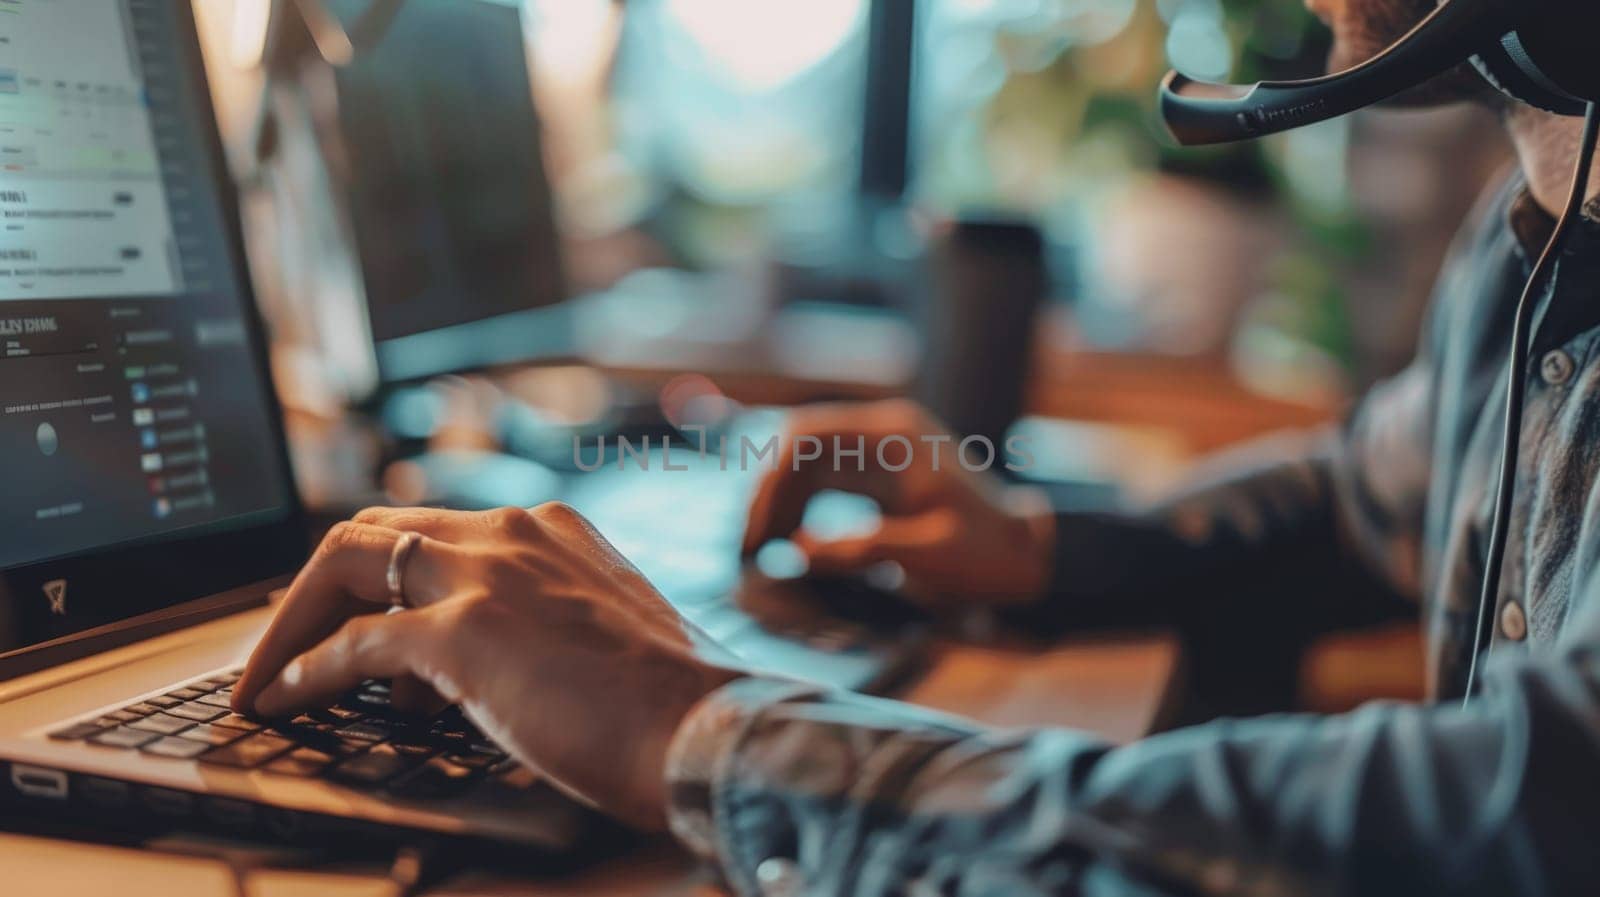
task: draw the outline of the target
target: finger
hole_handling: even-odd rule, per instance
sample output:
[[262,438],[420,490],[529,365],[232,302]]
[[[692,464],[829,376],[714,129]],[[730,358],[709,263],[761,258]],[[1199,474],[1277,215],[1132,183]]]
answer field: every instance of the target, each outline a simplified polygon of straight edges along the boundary
[[858,574],[875,565],[891,561],[898,562],[893,548],[880,542],[873,536],[849,537],[824,541],[813,541],[801,535],[796,537],[796,544],[807,557],[807,573],[816,576],[846,576]]
[[802,518],[805,505],[816,492],[802,474],[791,469],[780,457],[780,466],[764,474],[748,511],[741,552],[745,556],[751,555],[770,541],[787,537],[797,529]]
[[938,542],[914,531],[917,527],[908,527],[895,532],[833,540],[815,540],[802,533],[796,537],[796,543],[808,556],[808,574],[821,577],[864,577],[867,584],[876,589],[892,593],[898,599],[932,612],[943,613],[952,610],[952,597],[948,591],[948,574],[939,566],[944,554]]
[[[789,537],[800,527],[809,501],[820,491],[836,489],[870,497],[890,513],[898,507],[903,479],[899,470],[885,469],[884,464],[899,465],[908,451],[905,445],[891,446],[886,442],[892,435],[908,440],[912,460],[916,457],[914,423],[897,402],[866,405],[830,405],[807,408],[792,413],[772,468],[759,484],[748,513],[742,553],[748,556],[771,540]],[[886,457],[878,456],[881,445]],[[808,457],[820,450],[820,457]]]
[[803,531],[796,535],[795,544],[806,557],[809,573],[825,576],[852,575],[861,573],[878,564],[895,563],[904,568],[907,576],[915,577],[925,573],[930,555],[939,551],[939,526],[930,517],[886,521],[870,534],[826,540],[819,539]]
[[416,532],[434,539],[455,543],[467,541],[481,534],[484,529],[481,513],[429,508],[407,507],[369,507],[356,514],[351,520],[356,523],[377,526],[393,530]]
[[327,706],[340,695],[372,678],[395,678],[411,672],[425,659],[427,626],[420,611],[394,614],[362,616],[348,621],[333,634],[288,663],[255,698],[253,708],[257,714],[268,717],[284,716],[301,709]]
[[[387,579],[388,568],[401,533],[388,528],[346,522],[334,528],[292,584],[273,621],[250,658],[235,690],[235,706],[247,709],[258,692],[294,656],[326,638],[352,615],[376,612],[390,603]],[[451,550],[448,544],[423,537],[406,556],[402,576],[406,600],[417,606],[429,605],[449,594],[446,552]]]

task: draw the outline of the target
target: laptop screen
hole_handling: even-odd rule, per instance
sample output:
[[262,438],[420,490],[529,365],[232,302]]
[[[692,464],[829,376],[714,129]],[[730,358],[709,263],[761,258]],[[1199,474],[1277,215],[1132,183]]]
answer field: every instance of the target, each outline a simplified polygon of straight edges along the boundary
[[178,4],[163,0],[5,0],[0,5],[0,461],[5,471],[4,501],[0,501],[0,569],[89,553],[124,543],[233,529],[286,517],[292,504],[244,286],[233,261],[205,85],[187,60],[194,33],[180,29]]

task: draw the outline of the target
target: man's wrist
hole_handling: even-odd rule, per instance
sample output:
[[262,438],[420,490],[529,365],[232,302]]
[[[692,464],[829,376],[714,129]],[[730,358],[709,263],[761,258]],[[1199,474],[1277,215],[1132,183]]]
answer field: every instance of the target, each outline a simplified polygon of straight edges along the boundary
[[670,762],[671,745],[687,719],[706,696],[746,674],[725,667],[708,664],[696,664],[692,683],[681,689],[665,689],[652,700],[650,710],[655,716],[655,721],[644,726],[638,757],[641,764],[640,774],[646,790],[637,793],[647,811],[647,818],[655,820],[646,827],[657,828],[668,821],[668,809],[671,799],[666,772]]
[[715,808],[719,783],[723,782],[741,742],[760,711],[772,705],[819,695],[820,689],[814,686],[753,677],[737,679],[708,694],[691,709],[680,724],[667,749],[665,768],[666,814],[669,829],[686,848],[705,861],[718,865],[722,859]]

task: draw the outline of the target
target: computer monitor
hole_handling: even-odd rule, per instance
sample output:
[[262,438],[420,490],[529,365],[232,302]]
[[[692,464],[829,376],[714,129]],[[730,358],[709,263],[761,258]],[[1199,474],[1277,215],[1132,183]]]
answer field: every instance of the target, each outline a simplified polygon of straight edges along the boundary
[[[482,0],[407,0],[378,44],[335,72],[347,207],[362,275],[380,379],[392,382],[570,352],[572,338],[558,304],[567,298],[551,190],[543,162],[540,120],[534,104],[520,6]],[[353,16],[368,4],[363,0],[333,3],[334,10]]]
[[187,4],[153,0],[8,0],[0,17],[0,465],[6,473],[0,520],[0,653],[241,585],[253,574],[281,574],[304,549],[303,534],[286,534],[297,509],[253,304],[240,259],[237,222]]

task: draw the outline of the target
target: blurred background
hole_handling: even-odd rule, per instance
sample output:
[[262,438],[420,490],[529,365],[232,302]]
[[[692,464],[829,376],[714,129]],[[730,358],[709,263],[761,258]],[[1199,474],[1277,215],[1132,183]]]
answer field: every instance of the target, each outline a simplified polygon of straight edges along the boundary
[[[889,561],[848,576],[809,570],[802,539],[745,547],[745,518],[789,410],[809,403],[915,399],[959,437],[986,436],[1003,466],[1020,436],[1031,464],[983,475],[992,496],[1067,512],[1138,512],[1187,482],[1311,451],[1369,387],[1410,363],[1443,259],[1480,195],[1512,166],[1500,123],[1485,109],[1373,110],[1238,147],[1178,149],[1159,123],[1156,85],[1171,68],[1202,80],[1300,79],[1322,73],[1330,38],[1300,0],[193,0],[297,479],[313,539],[363,506],[420,505],[470,510],[563,501],[577,508],[693,626],[741,662],[782,677],[892,697],[1007,729],[1053,725],[1125,743],[1199,721],[1282,712],[1344,713],[1375,699],[1425,700],[1425,649],[1413,612],[1363,569],[1291,583],[1275,574],[1215,605],[1180,594],[1172,620],[1077,608],[1010,619],[997,595],[933,614],[907,598],[907,572]],[[454,857],[459,838],[399,832],[415,848],[393,854],[376,824],[357,832],[381,865],[365,871],[324,819],[72,773],[71,788],[107,823],[146,804],[155,814],[129,867],[32,837],[79,834],[49,821],[69,777],[48,763],[0,784],[0,864],[63,895],[62,870],[104,873],[104,891],[154,893],[325,893],[350,870],[350,893],[422,893],[464,857],[473,877],[453,893],[713,894],[711,880],[670,843],[600,829],[559,868],[525,849],[480,870],[477,852]],[[142,411],[141,460],[159,519],[179,500],[213,502],[209,469],[244,484],[265,453],[161,452],[164,441],[210,439],[204,426],[156,432]],[[191,111],[159,71],[175,58],[162,43],[130,48],[169,119],[135,148],[163,177],[174,223],[192,225],[194,150],[170,128]],[[233,610],[243,590],[14,656],[11,672],[51,665],[85,646],[127,642]],[[825,489],[803,509],[803,534],[824,541],[873,532],[882,518],[872,498]],[[444,834],[472,782],[429,763],[383,791],[444,799],[429,817]],[[64,578],[44,585],[49,602],[0,602],[0,631],[68,633]],[[503,831],[531,776],[475,749],[472,769],[491,764],[494,830]],[[1336,589],[1368,626],[1328,636],[1306,608]],[[227,290],[226,317],[197,319],[196,343],[222,353],[245,344]],[[1066,545],[1053,575],[1088,577],[1096,594],[1118,585],[1093,553]],[[132,654],[139,682],[194,638],[175,633]],[[71,2],[0,0],[0,20],[43,10],[54,23]],[[226,838],[268,830],[314,850],[283,853]],[[8,685],[8,726],[50,707]],[[127,2],[123,33],[138,36],[146,13],[184,0]],[[418,729],[386,715],[360,724],[362,741]],[[227,859],[193,887],[178,855]],[[24,448],[53,455],[67,435],[44,423]],[[172,573],[149,563],[131,598],[160,592]],[[144,326],[120,336],[123,351],[173,334]],[[26,587],[37,566],[0,581],[0,596]],[[200,839],[168,837],[184,817],[205,826]],[[0,95],[19,84],[0,45]],[[208,581],[232,552],[195,561]],[[131,379],[179,367],[122,364]],[[951,515],[935,513],[907,528],[945,528]],[[146,407],[152,384],[139,379],[129,395]],[[942,462],[970,464],[964,439]],[[36,512],[69,518],[81,501]],[[1264,557],[1273,574],[1294,560]]]
[[377,500],[485,505],[542,501],[573,466],[573,440],[615,434],[681,436],[683,426],[748,427],[746,409],[912,394],[962,433],[1027,433],[1041,458],[1029,477],[1065,506],[1128,503],[1159,493],[1210,452],[1260,435],[1332,423],[1360,391],[1410,360],[1432,282],[1458,225],[1509,156],[1493,119],[1476,109],[1364,114],[1242,147],[1180,151],[1165,138],[1154,111],[1155,85],[1170,66],[1206,80],[1305,77],[1321,72],[1328,36],[1294,0],[381,0],[196,0],[229,154],[244,192],[248,242],[307,497],[333,509]]
[[[744,277],[748,302],[722,336],[748,336],[791,304],[858,306],[864,316],[910,309],[917,276],[943,223],[975,216],[1021,221],[1040,230],[1050,278],[1041,328],[1050,347],[1151,354],[1214,364],[1264,394],[1315,404],[1332,403],[1395,369],[1409,357],[1428,286],[1455,226],[1506,153],[1493,127],[1471,110],[1364,116],[1247,147],[1207,151],[1173,149],[1154,120],[1154,85],[1170,65],[1205,79],[1302,76],[1320,69],[1327,38],[1297,0],[822,0],[805,4],[727,0],[527,0],[502,4],[518,13],[539,120],[474,121],[496,111],[468,104],[429,111],[432,128],[466,130],[500,142],[519,125],[544,132],[522,135],[520,146],[542,148],[573,295],[618,289],[631,302],[658,307],[615,338],[706,339],[720,334],[660,332],[697,315],[673,303],[707,296],[704,277]],[[240,171],[297,164],[263,156],[262,140],[282,139],[290,157],[300,133],[263,137],[264,91],[317,87],[310,63],[261,58],[256,41],[267,0],[200,2],[216,87]],[[278,299],[305,283],[306,272],[271,271],[289,248],[261,236],[263,278]],[[472,59],[477,37],[464,25],[456,43],[414,62],[437,75]],[[493,0],[418,0],[409,16],[479,18],[470,8]],[[352,20],[364,3],[332,2],[329,11]],[[276,122],[291,131],[317,117],[308,111]],[[403,57],[398,46],[374,50],[376,56]]]

